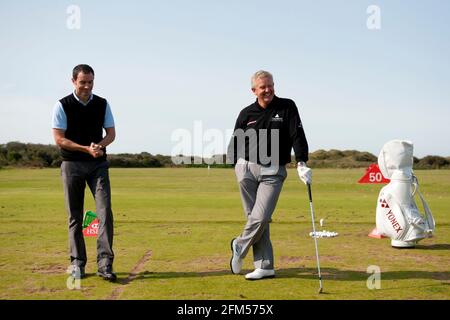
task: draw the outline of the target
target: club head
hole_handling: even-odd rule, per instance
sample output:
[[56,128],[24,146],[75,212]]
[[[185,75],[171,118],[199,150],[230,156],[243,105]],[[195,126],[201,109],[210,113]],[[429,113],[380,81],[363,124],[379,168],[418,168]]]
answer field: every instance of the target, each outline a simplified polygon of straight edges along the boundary
[[318,294],[321,294],[323,292],[323,288],[321,286],[318,291]]

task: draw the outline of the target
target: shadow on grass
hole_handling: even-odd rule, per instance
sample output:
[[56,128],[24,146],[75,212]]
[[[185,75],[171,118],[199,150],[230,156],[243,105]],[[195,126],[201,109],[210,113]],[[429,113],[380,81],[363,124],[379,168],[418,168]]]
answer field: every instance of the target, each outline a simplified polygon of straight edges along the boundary
[[[151,272],[147,271],[137,274],[132,280],[173,279],[178,278],[218,277],[219,276],[233,276],[229,270],[221,270],[217,271],[195,272]],[[422,279],[427,279],[445,281],[450,281],[450,271],[439,272],[433,271],[419,271],[410,270],[406,271],[389,271],[385,272],[381,271],[381,278],[384,280]],[[334,268],[321,268],[322,278],[325,280],[352,281],[366,281],[371,274],[362,271],[342,270]],[[285,279],[289,278],[308,279],[318,279],[317,268],[283,268],[276,270],[276,277],[273,279]],[[127,277],[129,273],[117,273],[119,278],[118,283],[126,285],[130,282]],[[238,277],[242,277],[246,272],[250,272],[253,270],[246,270]]]
[[436,244],[432,245],[416,245],[416,249],[434,250],[450,250],[450,244]]
[[[384,272],[381,269],[381,278],[385,280],[423,279],[427,279],[445,281],[450,281],[450,271],[445,271],[441,272],[437,271],[418,271],[414,270],[400,271],[388,271]],[[362,271],[342,270],[331,268],[321,268],[322,278],[331,280],[356,281],[366,280],[373,273],[367,273]],[[317,278],[317,268],[292,268],[290,269],[280,269],[277,273],[278,278],[297,278],[312,279]]]

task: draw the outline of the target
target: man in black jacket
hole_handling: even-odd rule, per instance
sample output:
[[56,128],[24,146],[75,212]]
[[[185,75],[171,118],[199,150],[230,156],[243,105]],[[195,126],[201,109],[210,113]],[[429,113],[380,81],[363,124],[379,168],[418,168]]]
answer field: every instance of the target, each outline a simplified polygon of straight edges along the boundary
[[299,177],[305,183],[311,183],[312,171],[306,165],[308,158],[308,146],[299,113],[294,101],[275,96],[273,77],[269,72],[260,70],[252,76],[252,90],[257,98],[255,102],[242,110],[237,118],[232,139],[228,148],[227,161],[234,164],[244,210],[247,222],[241,235],[231,241],[232,257],[230,261],[230,266],[232,273],[237,274],[241,271],[243,260],[252,246],[255,270],[244,277],[248,280],[255,280],[275,276],[272,244],[270,240],[269,224],[285,179],[287,174],[285,165],[291,162],[291,150],[294,149]]
[[[96,211],[99,222],[99,228],[97,242],[97,260],[98,270],[97,274],[106,280],[115,281],[116,277],[112,269],[114,254],[112,249],[113,241],[113,215],[111,207],[111,195],[108,166],[106,159],[106,147],[114,141],[116,133],[110,106],[106,100],[92,93],[94,78],[94,71],[90,66],[82,64],[75,67],[72,74],[72,80],[74,87],[74,92],[58,101],[54,108],[52,123],[54,140],[60,149],[63,160],[61,169],[66,205],[69,217],[69,235],[71,264],[67,271],[79,278],[85,277],[85,267],[87,260],[86,250],[82,230],[85,185],[87,183],[94,197],[96,204]],[[107,133],[103,137],[103,129]]]

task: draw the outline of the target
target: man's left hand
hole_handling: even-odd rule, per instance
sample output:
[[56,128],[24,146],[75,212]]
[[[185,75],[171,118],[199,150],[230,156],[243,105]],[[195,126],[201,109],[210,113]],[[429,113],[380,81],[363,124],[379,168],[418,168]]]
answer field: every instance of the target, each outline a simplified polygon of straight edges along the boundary
[[312,182],[312,170],[306,166],[307,165],[303,162],[299,162],[297,168],[298,174],[300,179],[306,184],[311,184]]

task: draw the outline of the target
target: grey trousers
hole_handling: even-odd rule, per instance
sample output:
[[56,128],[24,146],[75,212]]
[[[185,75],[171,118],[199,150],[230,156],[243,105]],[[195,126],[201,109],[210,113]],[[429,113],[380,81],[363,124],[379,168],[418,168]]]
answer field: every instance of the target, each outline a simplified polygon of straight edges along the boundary
[[235,167],[235,172],[239,185],[242,203],[247,222],[242,233],[237,239],[237,245],[240,249],[240,258],[244,259],[250,248],[253,247],[254,267],[262,269],[274,269],[274,263],[273,250],[270,238],[270,231],[269,224],[277,203],[284,181],[288,175],[285,166],[280,166],[271,171],[257,164],[242,160],[237,163]]
[[85,187],[87,183],[95,200],[97,217],[99,221],[99,227],[97,241],[97,260],[98,268],[103,268],[113,263],[114,255],[112,248],[113,242],[113,216],[111,206],[111,196],[109,176],[108,170],[109,166],[107,161],[95,162],[97,161],[63,161],[61,167],[61,171],[64,189],[66,207],[68,212],[69,240],[70,256],[72,264],[83,267],[86,265],[87,259],[85,244],[82,229],[84,206]]

